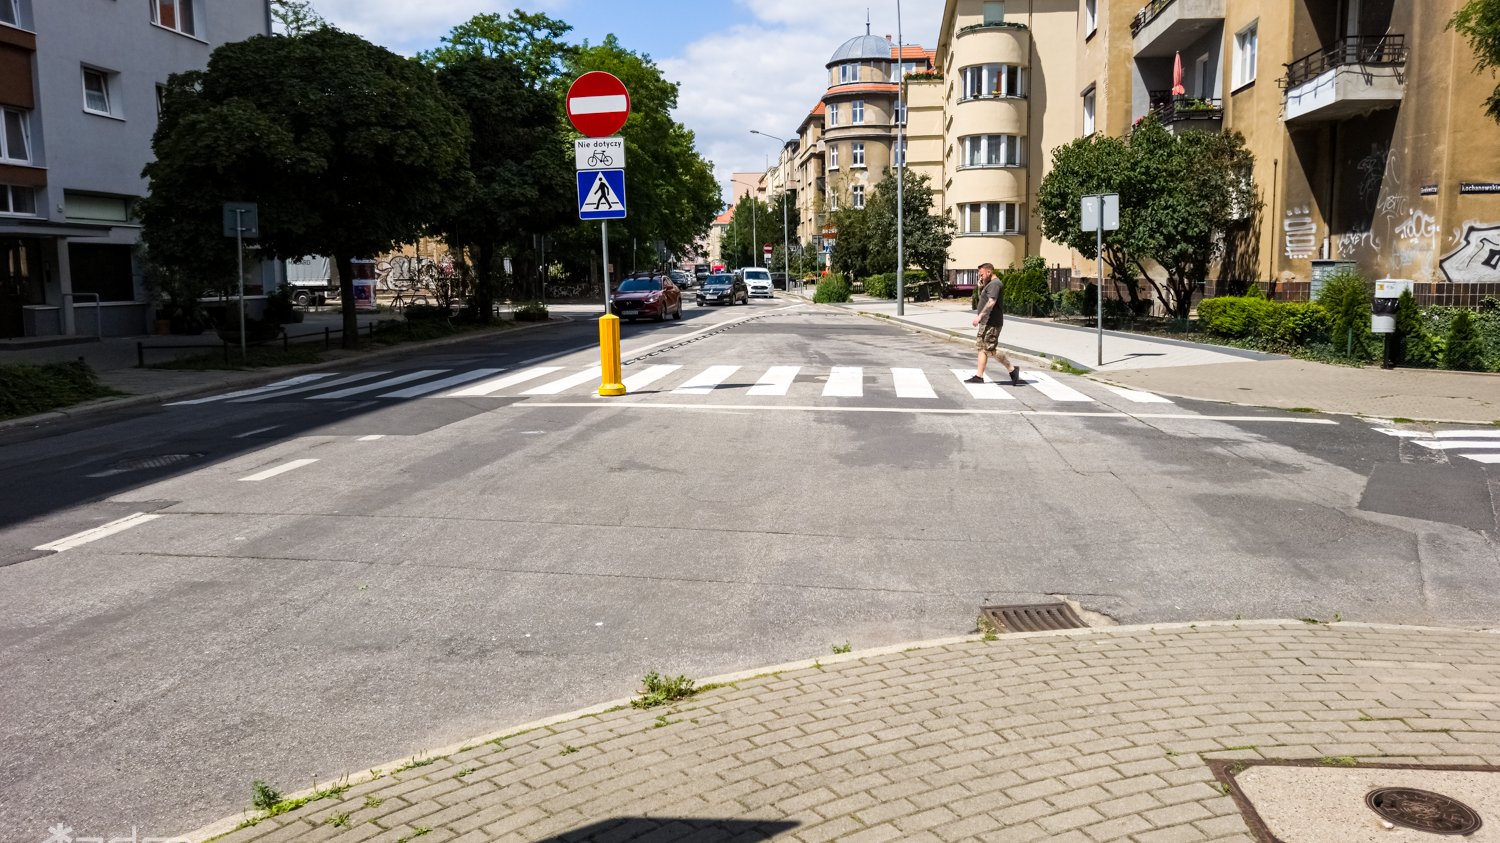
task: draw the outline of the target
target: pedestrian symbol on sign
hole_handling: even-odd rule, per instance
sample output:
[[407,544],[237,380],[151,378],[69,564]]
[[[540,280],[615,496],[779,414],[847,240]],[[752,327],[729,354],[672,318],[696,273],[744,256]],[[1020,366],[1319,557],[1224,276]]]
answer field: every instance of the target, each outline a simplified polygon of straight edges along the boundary
[[591,198],[590,209],[595,211],[608,210],[614,210],[620,204],[618,198],[613,193],[604,177],[601,173],[596,181]]
[[595,171],[578,171],[577,176],[577,195],[580,220],[620,219],[626,217],[626,205],[624,171],[619,169]]

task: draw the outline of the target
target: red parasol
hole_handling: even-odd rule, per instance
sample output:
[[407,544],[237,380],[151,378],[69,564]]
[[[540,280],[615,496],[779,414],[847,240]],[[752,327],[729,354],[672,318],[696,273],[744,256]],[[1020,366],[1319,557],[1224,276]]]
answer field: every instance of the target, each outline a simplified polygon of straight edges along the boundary
[[1181,55],[1179,50],[1175,56],[1173,72],[1173,86],[1170,92],[1175,96],[1183,96],[1186,92],[1183,80],[1183,68]]

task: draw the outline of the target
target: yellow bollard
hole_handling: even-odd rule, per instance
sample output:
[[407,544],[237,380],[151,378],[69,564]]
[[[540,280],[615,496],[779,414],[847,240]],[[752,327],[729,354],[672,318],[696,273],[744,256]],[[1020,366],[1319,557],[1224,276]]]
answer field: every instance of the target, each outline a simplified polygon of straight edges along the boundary
[[599,396],[618,396],[626,394],[626,389],[622,382],[622,370],[620,346],[620,319],[612,314],[607,314],[599,319],[599,329],[601,353],[601,385],[598,391]]

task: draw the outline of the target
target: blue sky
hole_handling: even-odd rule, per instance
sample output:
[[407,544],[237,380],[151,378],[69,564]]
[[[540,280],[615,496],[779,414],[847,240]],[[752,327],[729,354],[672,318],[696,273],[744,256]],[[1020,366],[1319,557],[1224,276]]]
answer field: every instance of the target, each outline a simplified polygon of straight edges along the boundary
[[[896,0],[610,0],[537,0],[521,8],[547,13],[574,26],[572,37],[596,43],[613,32],[627,48],[651,55],[669,79],[681,85],[677,119],[696,133],[699,152],[712,161],[727,197],[730,172],[763,170],[767,155],[774,161],[779,145],[749,132],[750,128],[789,139],[826,86],[825,65],[832,52],[846,39],[864,34],[867,12],[874,35],[896,35]],[[478,13],[508,12],[513,6],[475,0],[313,0],[317,10],[336,25],[402,53],[412,54],[436,45],[451,28]],[[907,42],[934,48],[944,0],[901,0],[903,34]]]

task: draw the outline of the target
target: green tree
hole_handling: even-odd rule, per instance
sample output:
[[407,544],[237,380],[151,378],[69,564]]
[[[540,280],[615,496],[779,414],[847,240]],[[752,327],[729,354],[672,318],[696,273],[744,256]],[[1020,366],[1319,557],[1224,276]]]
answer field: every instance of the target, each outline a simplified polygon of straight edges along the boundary
[[765,243],[773,243],[773,249],[779,249],[782,235],[782,222],[779,208],[773,210],[771,205],[747,194],[736,203],[728,237],[720,251],[726,259],[726,266],[733,268],[756,265],[765,266],[763,247]]
[[[949,249],[956,231],[956,223],[947,215],[933,212],[932,192],[929,177],[906,169],[902,197],[903,250],[907,267],[915,266],[924,271],[929,279],[942,280],[949,256]],[[868,273],[894,273],[897,268],[896,241],[896,172],[891,168],[876,186],[866,206],[868,237]]]
[[851,279],[861,279],[871,274],[872,235],[869,224],[869,216],[866,210],[843,207],[828,214],[827,220],[836,230],[836,237],[830,257],[831,268]]
[[1404,290],[1398,300],[1395,317],[1397,338],[1399,345],[1401,364],[1412,367],[1433,368],[1438,365],[1441,355],[1441,350],[1427,329],[1421,312],[1410,290]]
[[1139,282],[1135,270],[1142,258],[1134,251],[1135,245],[1130,238],[1138,208],[1144,205],[1147,192],[1136,177],[1132,152],[1125,139],[1097,133],[1054,149],[1052,168],[1039,186],[1037,212],[1044,236],[1055,242],[1063,243],[1090,261],[1098,258],[1098,238],[1095,232],[1082,230],[1081,201],[1082,196],[1103,193],[1120,194],[1121,227],[1103,234],[1103,263],[1107,265],[1109,274],[1126,289],[1132,311],[1140,315],[1149,310],[1150,301],[1141,299]]
[[260,203],[260,253],[271,258],[294,258],[315,254],[331,255],[339,271],[346,347],[358,344],[350,261],[416,239],[443,211],[466,169],[467,125],[424,66],[345,32],[324,28],[293,37],[258,37],[221,46],[212,54],[207,69],[171,76],[164,94],[162,114],[152,143],[156,159],[143,170],[152,192],[138,207],[152,261],[174,269],[223,275],[233,271],[233,242],[220,236],[222,202],[236,200]]
[[1372,289],[1363,277],[1354,272],[1339,272],[1326,279],[1316,301],[1327,311],[1331,324],[1331,332],[1335,345],[1342,343],[1346,354],[1356,358],[1364,356],[1370,327]]
[[1484,350],[1482,341],[1476,326],[1474,313],[1466,308],[1455,313],[1450,324],[1443,353],[1443,366],[1448,369],[1464,371],[1484,371]]
[[320,28],[329,26],[328,22],[316,12],[310,0],[270,0],[271,16],[279,28],[279,34],[295,36],[305,34]]
[[1024,259],[1022,268],[1017,269],[1013,267],[1001,273],[1004,289],[1004,308],[1006,312],[1021,315],[1046,315],[1050,307],[1051,299],[1045,260],[1039,256],[1029,256]]
[[475,57],[504,58],[517,65],[528,83],[534,87],[557,86],[567,65],[568,59],[578,49],[561,39],[573,28],[566,23],[541,13],[529,13],[514,8],[507,17],[494,13],[478,14],[452,29],[437,48],[419,54],[422,61],[438,68],[462,59]]
[[[1468,0],[1449,21],[1448,26],[1467,38],[1476,56],[1476,72],[1492,71],[1500,65],[1500,0]],[[1486,115],[1500,123],[1500,86],[1496,86],[1486,101]]]

